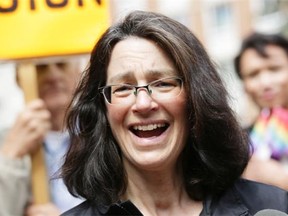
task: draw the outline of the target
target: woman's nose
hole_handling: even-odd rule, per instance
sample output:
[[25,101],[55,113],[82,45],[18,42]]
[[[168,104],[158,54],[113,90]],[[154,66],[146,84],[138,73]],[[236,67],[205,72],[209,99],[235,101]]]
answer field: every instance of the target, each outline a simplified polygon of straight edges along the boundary
[[151,96],[148,91],[150,90],[143,88],[139,88],[141,89],[137,89],[137,93],[135,96],[135,102],[132,107],[133,111],[140,112],[148,112],[156,107],[157,107],[157,103],[155,102]]

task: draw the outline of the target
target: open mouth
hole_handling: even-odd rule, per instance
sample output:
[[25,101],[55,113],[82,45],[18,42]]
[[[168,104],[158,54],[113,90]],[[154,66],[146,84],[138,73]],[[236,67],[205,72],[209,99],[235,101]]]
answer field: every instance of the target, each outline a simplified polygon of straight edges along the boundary
[[146,138],[160,136],[169,126],[168,124],[160,123],[162,124],[158,124],[140,125],[134,126],[129,129],[132,131],[132,133],[141,138]]

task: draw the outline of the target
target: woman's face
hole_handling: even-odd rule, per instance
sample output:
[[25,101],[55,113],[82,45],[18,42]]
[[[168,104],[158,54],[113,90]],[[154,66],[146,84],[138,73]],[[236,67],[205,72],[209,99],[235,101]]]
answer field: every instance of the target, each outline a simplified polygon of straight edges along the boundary
[[[155,170],[166,168],[170,166],[174,166],[187,140],[188,128],[188,124],[186,106],[187,101],[185,90],[175,84],[175,81],[167,80],[152,86],[153,88],[150,96],[146,88],[138,88],[136,95],[132,93],[128,97],[126,93],[126,88],[117,88],[111,90],[116,94],[112,96],[117,98],[117,104],[110,104],[106,102],[107,110],[107,115],[111,129],[122,151],[124,164],[125,168],[132,167],[136,167],[136,169]],[[141,86],[146,85],[156,80],[169,77],[177,77],[178,74],[172,62],[159,47],[156,46],[154,42],[145,39],[134,37],[130,37],[116,44],[113,50],[108,67],[107,76],[107,85],[118,84],[127,84]]]

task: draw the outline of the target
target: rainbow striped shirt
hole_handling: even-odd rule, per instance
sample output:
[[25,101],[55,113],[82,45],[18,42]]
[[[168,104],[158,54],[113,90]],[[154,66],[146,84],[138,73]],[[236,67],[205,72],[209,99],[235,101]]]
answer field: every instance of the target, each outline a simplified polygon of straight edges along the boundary
[[282,160],[284,157],[288,158],[288,110],[283,108],[278,107],[271,109],[266,108],[262,110],[250,133],[250,137],[254,153],[259,155],[259,152],[263,152],[263,149],[265,149],[266,154],[270,154],[269,156],[274,159],[278,160]]

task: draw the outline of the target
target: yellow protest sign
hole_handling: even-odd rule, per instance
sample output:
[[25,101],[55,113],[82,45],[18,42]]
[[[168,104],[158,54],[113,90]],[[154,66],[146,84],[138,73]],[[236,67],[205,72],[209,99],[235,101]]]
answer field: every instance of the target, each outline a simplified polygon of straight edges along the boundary
[[93,46],[102,33],[106,30],[110,21],[108,0],[0,0],[0,59],[20,59],[76,54],[88,53],[92,50]]

